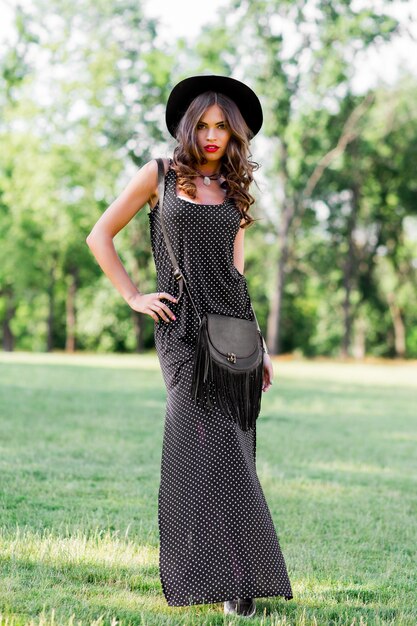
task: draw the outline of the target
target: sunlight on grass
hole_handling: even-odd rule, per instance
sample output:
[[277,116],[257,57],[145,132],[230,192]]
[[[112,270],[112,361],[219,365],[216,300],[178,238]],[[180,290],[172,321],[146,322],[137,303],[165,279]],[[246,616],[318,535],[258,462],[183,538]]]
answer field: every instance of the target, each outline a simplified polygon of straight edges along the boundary
[[284,361],[279,358],[274,361],[274,372],[278,380],[280,376],[289,376],[301,379],[322,380],[330,380],[336,382],[353,383],[366,386],[373,385],[379,385],[413,387],[417,387],[417,361],[404,361],[386,360],[377,363],[351,362],[341,362],[321,359]]
[[336,471],[359,474],[363,473],[368,474],[383,475],[402,478],[409,478],[409,473],[401,472],[390,467],[384,466],[372,465],[367,463],[337,462],[332,462],[316,461],[313,463],[306,463],[306,466],[312,468],[318,468],[330,471]]
[[[312,359],[294,358],[289,359],[286,354],[281,356],[272,356],[276,381],[282,375],[289,375],[296,378],[323,379],[349,383],[395,385],[417,387],[417,361],[412,361],[381,359],[369,360],[365,362],[352,360],[340,361],[323,358]],[[160,366],[156,352],[153,350],[145,354],[104,354],[81,352],[69,353],[65,352],[37,353],[21,351],[13,352],[0,351],[0,362],[43,364],[54,364],[95,366],[105,368],[138,369],[159,370]]]
[[62,365],[87,366],[92,366],[104,368],[136,369],[159,370],[160,366],[156,352],[153,351],[147,354],[105,354],[78,352],[73,354],[64,352],[43,353],[19,352],[3,352],[0,352],[0,362],[7,363],[17,363],[51,365],[58,364]]
[[[89,611],[98,616],[103,611],[134,613],[148,610],[169,613],[170,609],[161,593],[158,566],[158,549],[129,539],[126,534],[121,537],[118,531],[105,531],[97,528],[87,536],[82,531],[73,531],[71,535],[61,536],[55,531],[47,529],[37,532],[17,526],[14,533],[0,529],[0,550],[4,569],[9,575],[3,575],[3,590],[14,591],[17,605],[22,597],[41,598],[45,613],[45,623],[54,621],[46,616],[46,611],[53,611],[61,605],[61,610],[68,603],[79,611],[88,600]],[[16,581],[20,581],[21,589],[16,590]],[[87,620],[91,624],[96,622]]]
[[53,565],[91,563],[109,566],[158,566],[158,550],[153,547],[139,544],[125,537],[121,537],[118,531],[105,531],[97,529],[88,537],[78,529],[69,536],[61,536],[50,529],[44,529],[40,532],[34,532],[29,528],[22,528],[18,526],[12,539],[4,529],[0,527],[0,547],[3,558],[30,561],[38,564],[43,563]]
[[[382,436],[390,440],[405,441],[417,442],[417,432],[415,433],[399,432],[391,432]],[[417,405],[417,401],[416,399],[416,403]]]

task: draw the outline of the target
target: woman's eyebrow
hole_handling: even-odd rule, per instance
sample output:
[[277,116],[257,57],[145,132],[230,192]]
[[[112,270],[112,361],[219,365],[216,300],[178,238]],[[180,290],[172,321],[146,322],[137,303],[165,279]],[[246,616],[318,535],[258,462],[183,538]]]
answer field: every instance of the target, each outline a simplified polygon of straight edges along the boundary
[[[224,120],[220,120],[222,121],[216,122],[216,125],[220,124],[224,124],[227,122]],[[198,123],[203,124],[208,124],[205,122],[200,120]]]

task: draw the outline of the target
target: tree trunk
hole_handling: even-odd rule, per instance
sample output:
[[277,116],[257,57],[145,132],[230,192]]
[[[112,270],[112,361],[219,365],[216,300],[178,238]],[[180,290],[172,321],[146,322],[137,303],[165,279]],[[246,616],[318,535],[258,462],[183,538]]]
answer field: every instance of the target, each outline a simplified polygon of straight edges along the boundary
[[353,185],[352,191],[351,210],[347,222],[347,234],[348,248],[345,261],[343,265],[343,276],[344,298],[342,307],[343,309],[343,315],[344,331],[341,349],[341,355],[344,359],[349,356],[352,336],[352,326],[353,320],[351,302],[351,295],[356,268],[355,245],[353,237],[354,230],[356,225],[359,201],[359,189],[357,185]]
[[48,288],[48,306],[47,329],[47,343],[46,348],[48,352],[52,351],[54,346],[53,343],[53,336],[54,314],[54,297],[55,275],[55,268],[51,266],[50,277],[50,282]]
[[[136,353],[142,353],[144,349],[144,337],[145,315],[132,310],[132,318],[136,342]],[[134,256],[131,269],[132,277],[133,281],[136,286],[140,286],[140,272],[138,259]],[[132,249],[137,249],[139,245],[140,232],[132,232],[131,239],[131,243]]]
[[[289,254],[289,231],[294,217],[296,204],[295,200],[286,194],[281,213],[278,239],[279,255],[277,267],[276,288],[273,292],[269,316],[267,326],[267,345],[270,353],[276,355],[280,354],[281,350],[281,329],[283,296],[284,292],[286,267]],[[288,158],[286,144],[280,143],[280,156],[281,168],[280,175],[282,188],[286,191],[288,178],[287,161]]]
[[353,355],[355,359],[363,359],[366,354],[366,333],[367,327],[366,320],[362,317],[358,317],[356,320],[353,347]]
[[349,249],[346,261],[344,264],[343,273],[344,298],[342,306],[343,312],[343,320],[344,330],[341,349],[341,355],[344,359],[349,356],[349,352],[351,340],[352,323],[350,302],[351,290],[352,266],[351,247],[349,241]]
[[67,352],[74,352],[76,347],[76,322],[75,299],[77,287],[77,273],[75,269],[72,269],[68,277],[68,284],[66,306],[66,346],[65,348]]
[[281,323],[283,298],[285,282],[285,274],[289,251],[289,230],[294,214],[294,203],[290,200],[286,200],[282,211],[278,242],[280,252],[278,262],[277,271],[276,288],[273,295],[270,312],[268,319],[267,335],[268,339],[268,348],[271,353],[277,355],[281,353]]
[[144,349],[144,326],[145,322],[144,315],[132,310],[132,317],[134,328],[135,335],[136,339],[136,353],[142,353]]
[[395,300],[395,295],[392,291],[387,294],[387,298],[392,319],[393,322],[394,336],[395,354],[396,358],[405,358],[406,349],[405,332],[405,328],[402,316],[401,310],[397,304]]
[[10,352],[14,350],[15,341],[13,333],[11,328],[10,323],[14,316],[16,311],[16,308],[14,302],[13,291],[10,285],[0,293],[5,299],[6,303],[5,310],[5,315],[2,323],[3,345],[3,350],[6,351],[10,351]]

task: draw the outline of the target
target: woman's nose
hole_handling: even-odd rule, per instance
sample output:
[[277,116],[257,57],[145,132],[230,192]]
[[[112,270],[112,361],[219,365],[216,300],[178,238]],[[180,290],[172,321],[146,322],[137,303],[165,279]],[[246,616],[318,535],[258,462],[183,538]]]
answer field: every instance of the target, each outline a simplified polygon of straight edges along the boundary
[[209,128],[207,131],[206,135],[206,139],[207,141],[211,141],[215,140],[216,133],[214,128],[212,129]]

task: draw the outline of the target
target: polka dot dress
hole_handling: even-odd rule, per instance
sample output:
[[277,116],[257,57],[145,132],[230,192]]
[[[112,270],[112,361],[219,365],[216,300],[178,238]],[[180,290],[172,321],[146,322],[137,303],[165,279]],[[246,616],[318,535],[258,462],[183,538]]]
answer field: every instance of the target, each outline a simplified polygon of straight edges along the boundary
[[[193,354],[198,332],[199,321],[185,288],[178,303],[163,300],[173,312],[177,319],[168,323],[161,319],[154,326],[155,344],[167,392],[167,398],[158,501],[158,519],[160,540],[159,571],[164,595],[169,606],[179,606],[218,602],[239,597],[261,597],[281,595],[288,599],[294,597],[274,526],[256,471],[256,428],[243,432],[238,425],[222,414],[216,404],[211,408],[195,406],[190,395]],[[198,310],[252,319],[252,310],[245,277],[235,268],[233,260],[234,240],[239,228],[241,216],[233,200],[226,198],[222,204],[205,205],[177,197],[175,171],[168,169],[165,179],[164,219],[174,252]],[[175,278],[161,228],[159,202],[149,213],[152,250],[157,272],[157,289],[179,297],[179,285]]]

